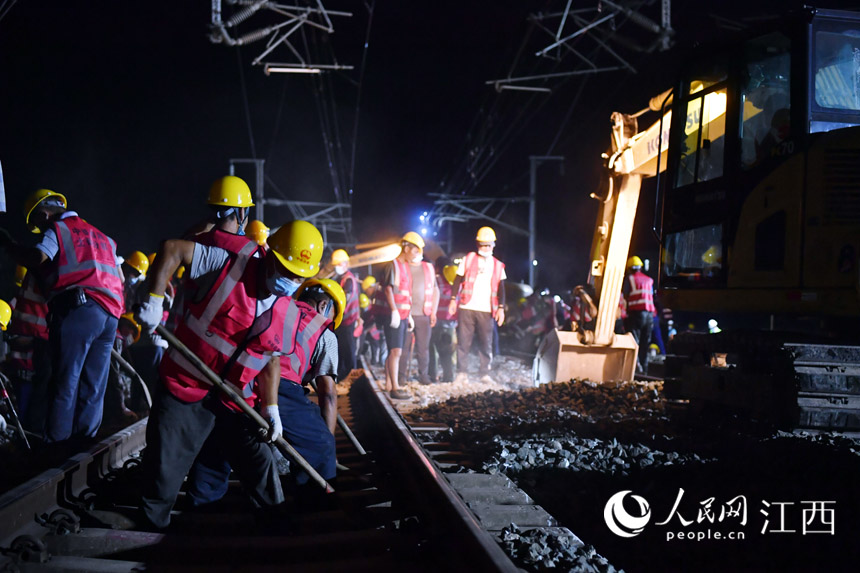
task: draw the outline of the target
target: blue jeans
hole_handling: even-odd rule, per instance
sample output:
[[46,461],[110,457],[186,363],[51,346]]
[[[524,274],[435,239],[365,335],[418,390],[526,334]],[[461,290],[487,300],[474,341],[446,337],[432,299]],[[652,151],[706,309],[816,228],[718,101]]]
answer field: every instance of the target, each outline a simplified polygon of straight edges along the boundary
[[82,305],[62,313],[52,312],[49,327],[49,340],[52,356],[52,377],[48,392],[48,409],[44,435],[46,442],[56,442],[74,437],[95,437],[102,421],[104,396],[107,385],[112,345],[116,332],[118,319],[107,312],[97,303],[90,299]]
[[[308,399],[303,387],[290,381],[281,379],[278,397],[278,406],[284,429],[284,437],[326,481],[336,476],[335,440],[321,416],[319,407]],[[218,437],[214,431],[206,441],[196,459],[188,476],[187,491],[192,506],[199,506],[219,500],[227,493],[231,466],[224,452],[220,449]],[[309,480],[309,476],[303,471],[294,468],[293,475],[296,482],[301,486]]]

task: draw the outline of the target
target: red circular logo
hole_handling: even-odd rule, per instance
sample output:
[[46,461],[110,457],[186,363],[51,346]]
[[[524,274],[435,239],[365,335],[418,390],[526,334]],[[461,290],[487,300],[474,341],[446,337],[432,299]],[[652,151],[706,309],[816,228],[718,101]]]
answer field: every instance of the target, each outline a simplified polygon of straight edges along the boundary
[[299,257],[302,262],[306,263],[310,263],[311,259],[311,255],[312,256],[310,251],[306,249],[305,249],[300,252],[300,253]]

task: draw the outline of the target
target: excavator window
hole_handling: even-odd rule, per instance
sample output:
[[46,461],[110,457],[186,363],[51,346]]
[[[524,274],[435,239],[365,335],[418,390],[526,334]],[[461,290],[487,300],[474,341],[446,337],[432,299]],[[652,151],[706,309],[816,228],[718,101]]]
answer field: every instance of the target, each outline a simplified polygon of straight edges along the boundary
[[726,88],[716,90],[692,92],[687,104],[685,125],[679,164],[676,180],[676,188],[697,182],[706,181],[722,176],[727,92]]
[[691,286],[705,286],[721,280],[723,264],[722,247],[723,229],[721,224],[714,224],[674,233],[667,234],[662,256],[663,258],[661,266],[665,277],[674,279],[673,283],[681,281]]
[[809,129],[811,133],[823,132],[860,125],[860,27],[856,21],[837,18],[816,20],[813,25],[810,79],[811,116]]
[[790,47],[790,39],[779,31],[750,41],[744,47],[745,65],[741,88],[743,111],[740,130],[741,142],[741,164],[744,169],[750,169],[769,157],[791,154],[794,150],[790,140],[791,131],[790,116]]

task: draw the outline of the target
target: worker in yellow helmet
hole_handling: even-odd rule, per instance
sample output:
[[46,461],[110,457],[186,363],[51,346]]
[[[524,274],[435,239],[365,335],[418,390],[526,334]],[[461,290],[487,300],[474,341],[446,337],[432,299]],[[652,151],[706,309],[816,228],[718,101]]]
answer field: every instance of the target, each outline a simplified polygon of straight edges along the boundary
[[450,303],[453,298],[453,292],[452,287],[457,268],[447,256],[439,256],[435,262],[437,277],[437,288],[439,292],[439,299],[436,324],[433,328],[430,343],[430,356],[429,377],[435,382],[437,378],[437,355],[441,373],[439,377],[439,382],[452,382],[454,378],[454,366],[453,359],[455,348],[456,313],[450,313]]
[[39,268],[40,276],[46,279],[44,293],[50,307],[49,333],[53,364],[53,371],[44,436],[45,442],[57,442],[77,438],[94,438],[102,424],[104,395],[107,384],[112,348],[118,319],[123,310],[123,277],[114,241],[75,212],[68,209],[66,197],[49,189],[39,189],[28,197],[24,205],[25,223],[33,233],[41,233],[41,240],[33,247],[22,246],[6,235],[0,239],[15,262],[31,270]]
[[[277,407],[285,438],[312,467],[326,480],[334,478],[336,473],[335,444],[334,434],[337,416],[337,396],[338,344],[333,330],[342,325],[346,296],[335,280],[310,278],[304,281],[294,295],[300,315],[296,335],[296,347],[292,353],[280,357],[280,381],[277,393]],[[223,456],[202,455],[188,479],[187,493],[192,505],[198,506],[217,501],[227,492],[230,472],[229,461]],[[310,477],[303,471],[292,471],[291,476],[299,486],[305,484]],[[312,382],[316,385],[318,405],[308,399],[306,388]]]
[[406,380],[411,370],[410,366],[413,356],[417,361],[417,374],[410,379],[416,379],[421,385],[428,385],[434,381],[429,374],[430,352],[430,340],[433,328],[436,324],[439,298],[439,294],[434,266],[429,262],[424,260],[423,252],[424,244],[420,236],[413,232],[415,236],[421,240],[420,252],[414,254],[407,264],[411,277],[412,290],[411,295],[410,316],[412,336],[407,335],[401,356],[399,368],[401,380]]
[[[255,256],[260,246],[248,240],[238,253],[223,247],[178,239],[163,242],[147,280],[150,295],[134,316],[143,329],[151,332],[160,322],[163,311],[162,303],[167,283],[181,264],[187,266],[186,278],[207,286],[212,295],[197,299],[186,298],[185,308],[175,328],[176,338],[240,392],[249,405],[256,406],[270,425],[268,439],[275,441],[283,432],[276,397],[281,374],[280,361],[271,357],[293,351],[299,313],[292,296],[304,280],[318,274],[324,247],[321,232],[308,221],[292,221],[281,226],[268,240],[270,248],[263,256]],[[159,373],[161,380],[149,419],[147,448],[143,461],[145,479],[141,509],[153,528],[162,529],[169,525],[170,513],[189,468],[201,452],[225,451],[244,484],[252,484],[254,499],[260,505],[276,505],[284,501],[272,449],[257,439],[257,433],[220,394],[204,401],[211,393],[211,384],[172,346],[164,355]]]
[[392,399],[403,400],[411,399],[411,395],[400,388],[399,374],[401,357],[406,337],[407,330],[412,324],[411,310],[412,302],[412,274],[409,268],[410,262],[422,260],[425,243],[420,234],[410,230],[401,238],[401,252],[394,260],[384,266],[374,303],[376,319],[385,329],[385,336],[388,349],[388,356],[385,362],[386,390]]
[[240,178],[232,175],[227,175],[216,180],[210,188],[207,202],[209,207],[209,217],[203,222],[197,225],[185,233],[184,237],[193,241],[226,249],[237,254],[251,239],[245,235],[245,229],[249,219],[249,208],[254,206],[250,190],[246,182]]
[[649,358],[649,350],[656,311],[654,299],[654,281],[642,271],[643,263],[641,257],[633,255],[627,261],[627,275],[622,288],[622,293],[627,303],[627,316],[625,320],[625,329],[631,333],[639,346],[637,365],[637,372],[647,374]]
[[355,330],[357,323],[361,322],[359,303],[360,285],[357,278],[349,269],[350,255],[343,249],[337,249],[332,253],[330,262],[334,270],[333,278],[344,291],[346,298],[346,305],[343,315],[342,323],[336,328],[335,333],[337,337],[339,351],[338,370],[338,379],[345,379],[356,366],[356,343]]
[[459,265],[453,287],[454,296],[449,305],[450,314],[457,313],[458,327],[458,344],[457,348],[458,368],[457,382],[468,382],[468,369],[469,353],[475,337],[480,361],[478,374],[483,382],[489,383],[493,381],[489,374],[493,353],[493,347],[496,325],[501,326],[505,319],[505,297],[504,282],[506,278],[505,265],[493,256],[496,240],[496,234],[492,228],[486,226],[479,229],[476,236],[477,251],[468,253]]

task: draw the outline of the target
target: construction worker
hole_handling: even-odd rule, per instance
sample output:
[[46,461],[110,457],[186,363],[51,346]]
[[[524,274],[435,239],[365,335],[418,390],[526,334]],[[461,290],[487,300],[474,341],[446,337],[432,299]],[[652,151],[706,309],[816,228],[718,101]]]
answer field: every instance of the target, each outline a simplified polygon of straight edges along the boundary
[[388,356],[385,362],[386,389],[392,399],[405,400],[411,399],[411,395],[399,387],[400,360],[406,336],[407,329],[411,327],[412,319],[410,314],[412,299],[412,275],[409,268],[409,262],[421,254],[424,244],[422,237],[416,232],[410,231],[401,238],[401,253],[392,261],[385,265],[374,302],[374,309],[378,322],[385,325],[384,329],[388,351]]
[[344,249],[336,249],[331,256],[331,264],[334,268],[334,278],[343,290],[346,296],[346,308],[343,314],[342,323],[336,328],[335,333],[337,337],[339,352],[338,369],[338,379],[345,379],[356,366],[356,342],[355,333],[356,323],[360,321],[359,296],[360,292],[359,282],[349,269],[349,255]]
[[[341,323],[346,298],[338,283],[330,279],[307,279],[294,295],[300,312],[294,352],[280,356],[280,379],[277,401],[285,438],[314,469],[327,481],[336,476],[335,442],[334,435],[337,416],[337,395],[335,386],[337,378],[338,358],[337,340],[333,332]],[[193,506],[199,506],[216,501],[226,495],[231,467],[219,450],[217,442],[210,435],[189,476],[187,494]],[[316,384],[319,406],[308,399],[306,387],[312,380]],[[305,471],[297,471],[293,477],[297,485],[304,485],[310,479]]]
[[449,305],[449,313],[458,313],[458,346],[457,350],[458,368],[457,382],[467,382],[468,359],[474,338],[477,334],[477,348],[480,359],[479,374],[483,382],[490,383],[489,368],[492,360],[493,322],[500,326],[504,323],[505,314],[504,307],[505,301],[504,282],[506,278],[505,265],[493,256],[496,239],[494,229],[485,226],[480,228],[476,236],[477,252],[469,252],[460,263],[452,290],[456,295]]
[[453,362],[456,322],[456,314],[451,314],[449,306],[453,296],[452,286],[456,277],[457,265],[453,265],[449,257],[441,256],[435,260],[437,287],[439,294],[439,300],[436,315],[436,323],[432,328],[430,354],[429,375],[431,380],[436,381],[437,377],[437,359],[441,371],[440,382],[452,382],[454,378]]
[[413,239],[420,242],[419,248],[408,262],[412,285],[410,314],[412,334],[407,334],[400,361],[399,370],[402,380],[406,380],[411,364],[413,353],[418,361],[417,381],[424,386],[433,383],[429,375],[429,367],[430,341],[432,329],[436,324],[439,299],[439,293],[435,270],[432,264],[423,260],[424,241],[419,235]]
[[49,348],[48,313],[48,305],[37,283],[36,274],[24,272],[22,276],[22,282],[16,295],[12,318],[7,334],[7,340],[10,349],[7,361],[12,370],[13,387],[18,400],[18,409],[20,418],[25,428],[40,434],[44,431],[47,409],[47,400],[49,383],[51,376],[51,357]]
[[[186,308],[175,330],[176,337],[242,395],[250,405],[256,405],[270,424],[269,439],[275,441],[283,431],[277,405],[280,363],[270,357],[294,346],[300,311],[291,297],[305,278],[318,273],[323,249],[322,235],[307,221],[296,221],[283,225],[269,240],[270,249],[264,257],[255,256],[260,246],[248,240],[239,252],[185,240],[169,240],[163,243],[147,283],[150,295],[134,316],[143,328],[151,331],[162,321],[162,300],[167,283],[181,264],[187,267],[186,276],[197,283],[204,297],[186,300]],[[271,506],[283,502],[283,494],[271,449],[260,441],[256,430],[176,348],[166,351],[160,367],[161,384],[156,393],[147,428],[147,446],[143,460],[144,484],[142,513],[152,527],[163,530],[169,523],[171,510],[184,479],[210,433],[258,505]]]
[[[228,175],[218,179],[211,185],[208,198],[209,214],[206,220],[196,225],[187,231],[183,236],[191,240],[198,241],[198,237],[191,237],[197,235],[206,234],[216,229],[230,235],[241,236],[245,241],[249,240],[245,235],[245,230],[249,217],[249,208],[254,206],[250,190],[246,182],[240,178],[232,175]],[[241,250],[242,243],[233,237],[234,242],[238,244]]]
[[33,233],[43,233],[41,241],[33,248],[20,246],[7,235],[6,248],[15,261],[44,279],[46,298],[50,309],[49,338],[52,360],[52,380],[47,419],[44,436],[47,442],[58,442],[73,437],[94,438],[102,421],[104,392],[106,388],[111,349],[119,317],[123,309],[123,279],[114,241],[68,208],[66,197],[51,190],[39,189],[25,201],[25,221]]
[[653,280],[642,272],[643,260],[639,257],[634,255],[629,258],[627,262],[628,273],[622,290],[627,302],[627,317],[625,321],[625,327],[627,332],[631,333],[639,346],[637,366],[637,372],[647,375],[648,363],[648,349],[650,344],[653,325],[653,319],[656,309],[654,302],[654,285]]
[[260,247],[267,248],[267,240],[270,233],[270,228],[265,225],[261,220],[253,220],[248,223],[246,230],[246,233],[249,238],[257,243]]
[[125,309],[130,310],[138,301],[138,288],[142,283],[150,266],[150,262],[146,254],[140,251],[133,251],[123,262],[122,268],[125,280],[124,283],[124,291]]

